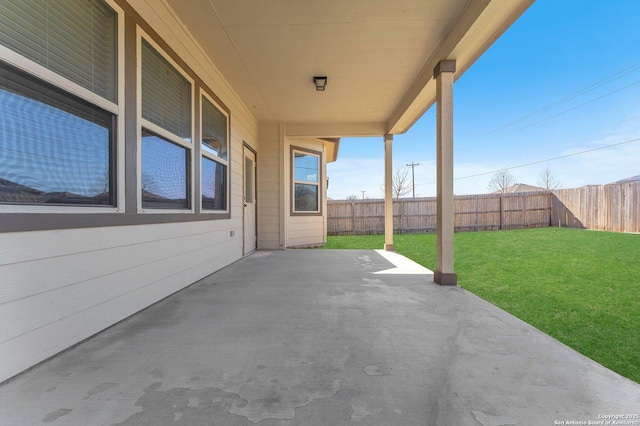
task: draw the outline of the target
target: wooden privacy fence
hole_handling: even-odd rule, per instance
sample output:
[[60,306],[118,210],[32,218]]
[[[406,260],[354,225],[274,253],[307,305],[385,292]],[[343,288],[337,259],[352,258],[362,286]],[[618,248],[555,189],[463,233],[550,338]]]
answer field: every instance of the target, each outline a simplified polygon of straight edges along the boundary
[[[455,231],[491,230],[556,226],[625,232],[640,232],[640,181],[616,184],[584,186],[579,188],[557,190],[552,193],[544,192],[455,196]],[[328,205],[328,218],[327,229],[329,235],[360,234],[384,234],[384,200],[329,200]],[[394,199],[394,233],[436,232],[436,198]]]
[[[549,226],[551,222],[552,194],[537,192],[536,193],[494,194],[463,196],[456,196],[454,200],[455,218],[455,231],[461,231],[511,229]],[[327,229],[328,235],[365,234],[384,234],[384,200],[328,200]],[[394,214],[394,233],[420,233],[436,231],[436,197],[428,198],[402,199],[394,200],[393,206]]]
[[555,190],[552,202],[552,225],[579,228],[624,232],[640,232],[640,182],[628,182],[624,183],[598,186],[593,185],[570,189]]

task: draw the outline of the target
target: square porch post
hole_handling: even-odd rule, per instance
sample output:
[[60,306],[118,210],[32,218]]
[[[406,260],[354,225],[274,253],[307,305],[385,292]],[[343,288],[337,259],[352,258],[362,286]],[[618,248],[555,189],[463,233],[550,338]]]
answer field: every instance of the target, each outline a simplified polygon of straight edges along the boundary
[[440,285],[457,285],[457,276],[454,272],[454,229],[455,225],[454,208],[453,175],[453,83],[456,64],[454,60],[441,60],[434,69],[434,77],[436,81],[436,95],[437,109],[436,113],[437,127],[437,265],[433,280]]
[[392,176],[392,147],[393,135],[388,134],[384,136],[385,150],[385,182],[384,186],[385,190],[385,219],[384,223],[385,233],[385,239],[384,250],[389,251],[394,251],[393,238],[393,204],[392,191],[393,187]]

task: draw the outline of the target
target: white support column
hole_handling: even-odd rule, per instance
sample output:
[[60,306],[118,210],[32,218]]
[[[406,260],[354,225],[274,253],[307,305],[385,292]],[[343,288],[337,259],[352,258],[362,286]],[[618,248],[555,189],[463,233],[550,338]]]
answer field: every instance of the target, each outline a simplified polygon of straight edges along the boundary
[[437,110],[436,114],[437,126],[437,265],[434,277],[435,282],[442,285],[457,285],[457,276],[454,271],[454,229],[455,225],[454,210],[453,171],[453,82],[456,63],[452,60],[441,60],[434,69],[434,77],[436,81],[436,94]]
[[392,169],[392,147],[393,135],[388,134],[384,136],[385,150],[385,222],[384,220],[385,228],[385,239],[384,250],[389,251],[394,251],[393,238],[393,201],[392,194],[393,185],[392,178],[393,174]]

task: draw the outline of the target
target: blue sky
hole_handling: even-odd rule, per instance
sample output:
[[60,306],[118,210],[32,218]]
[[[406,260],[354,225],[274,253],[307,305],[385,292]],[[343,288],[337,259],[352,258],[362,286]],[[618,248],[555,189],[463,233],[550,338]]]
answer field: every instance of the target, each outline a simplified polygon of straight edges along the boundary
[[[487,193],[492,172],[507,167],[517,182],[536,185],[541,174],[547,167],[564,188],[568,188],[591,184],[605,184],[640,174],[640,141],[629,142],[640,137],[640,0],[613,0],[605,2],[578,0],[537,0],[513,26],[457,81],[454,88],[454,173],[456,194]],[[351,194],[373,198],[382,197],[384,151],[382,138],[344,138],[341,142],[338,161],[327,166],[330,183],[327,196],[341,200]],[[421,164],[415,168],[416,196],[435,196],[435,107],[432,107],[407,133],[394,137],[394,170],[412,162]]]

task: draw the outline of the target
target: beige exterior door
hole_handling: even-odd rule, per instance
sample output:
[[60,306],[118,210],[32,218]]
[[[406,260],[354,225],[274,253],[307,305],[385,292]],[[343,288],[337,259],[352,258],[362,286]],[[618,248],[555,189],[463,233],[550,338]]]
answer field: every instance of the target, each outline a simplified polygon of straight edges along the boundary
[[248,254],[256,249],[256,173],[256,156],[254,152],[245,146],[244,149],[244,255]]

